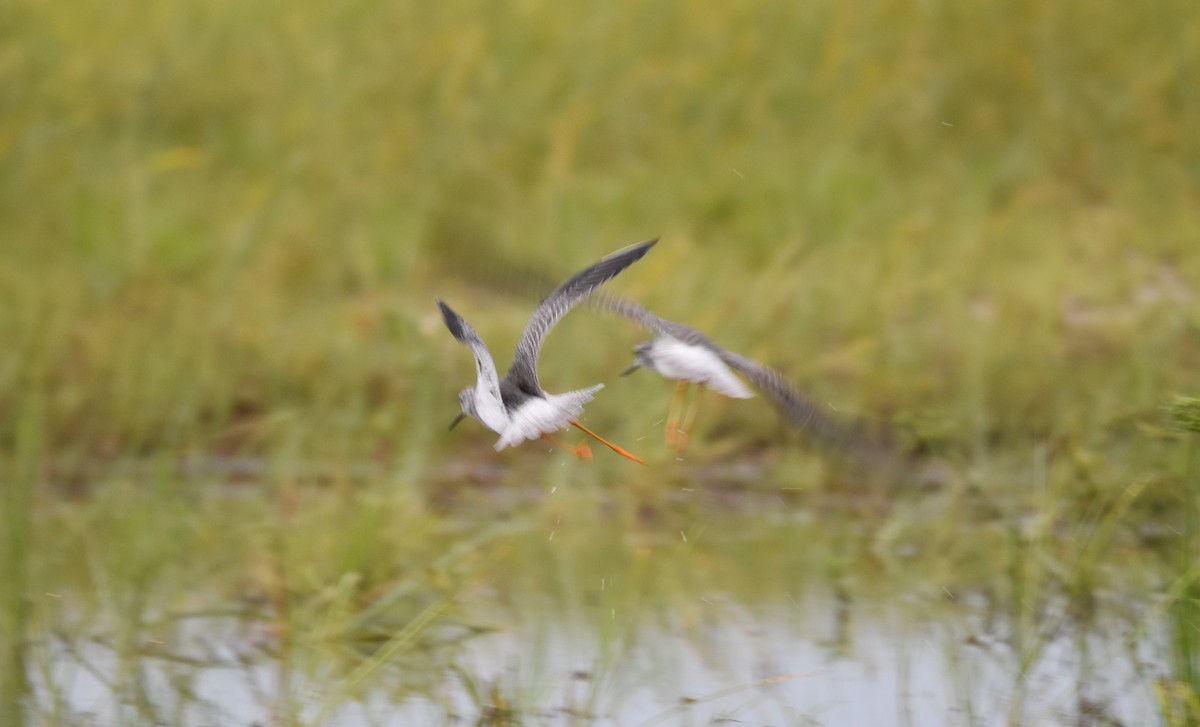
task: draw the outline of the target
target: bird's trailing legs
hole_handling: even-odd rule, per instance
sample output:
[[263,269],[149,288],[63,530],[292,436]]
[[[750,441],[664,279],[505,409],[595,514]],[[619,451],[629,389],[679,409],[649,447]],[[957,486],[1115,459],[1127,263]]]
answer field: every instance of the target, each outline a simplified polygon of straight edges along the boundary
[[580,423],[576,420],[571,420],[571,424],[611,449],[615,452],[627,458],[644,465],[646,464],[642,459],[613,443],[601,437]]
[[677,381],[674,393],[669,410],[666,425],[666,440],[668,448],[675,449],[677,440],[679,417],[686,392],[690,384],[682,379]]
[[585,442],[581,442],[576,446],[572,446],[559,438],[545,432],[542,438],[571,453],[580,459],[589,461],[593,459],[592,451]]
[[694,425],[698,408],[699,401],[705,387],[703,386],[697,386],[692,396],[686,412],[682,426],[676,435],[675,448],[677,456],[682,456],[687,450],[690,439],[690,435]]

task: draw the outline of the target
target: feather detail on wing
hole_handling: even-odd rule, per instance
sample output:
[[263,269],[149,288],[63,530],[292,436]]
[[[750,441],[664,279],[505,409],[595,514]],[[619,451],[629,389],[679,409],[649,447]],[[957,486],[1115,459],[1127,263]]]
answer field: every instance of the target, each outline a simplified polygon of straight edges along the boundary
[[477,370],[476,394],[494,400],[495,404],[503,408],[497,371],[494,362],[486,345],[470,324],[442,301],[437,301],[447,327],[457,341],[470,347],[474,356]]
[[537,372],[537,360],[544,338],[561,317],[581,300],[592,294],[599,287],[645,255],[648,250],[657,243],[655,239],[634,245],[609,255],[573,276],[548,295],[535,309],[518,342],[513,363],[503,382],[504,387],[514,387],[530,395],[542,394]]

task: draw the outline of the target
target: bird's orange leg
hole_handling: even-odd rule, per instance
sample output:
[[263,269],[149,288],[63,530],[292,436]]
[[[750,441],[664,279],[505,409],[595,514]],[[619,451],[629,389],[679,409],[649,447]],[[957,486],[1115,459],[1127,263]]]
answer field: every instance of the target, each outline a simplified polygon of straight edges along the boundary
[[542,438],[570,452],[580,459],[590,461],[593,457],[591,449],[583,442],[576,446],[572,446],[560,439],[548,433],[543,433]]
[[705,387],[702,385],[698,385],[692,397],[682,425],[676,439],[676,452],[678,456],[682,456],[687,449],[690,439],[690,435],[694,425],[699,402],[702,393]]
[[676,446],[679,417],[685,394],[690,383],[681,379],[677,383],[668,414],[666,425],[666,440],[668,447],[674,449]]
[[601,437],[580,423],[576,420],[571,420],[571,424],[611,449],[615,452],[627,458],[644,465],[646,464],[642,459],[613,443]]

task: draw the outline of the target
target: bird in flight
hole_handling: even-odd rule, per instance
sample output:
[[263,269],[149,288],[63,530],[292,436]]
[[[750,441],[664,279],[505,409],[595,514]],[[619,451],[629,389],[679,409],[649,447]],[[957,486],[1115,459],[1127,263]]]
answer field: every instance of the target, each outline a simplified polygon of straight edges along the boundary
[[[688,446],[700,392],[706,387],[733,398],[751,398],[754,393],[734,372],[745,377],[792,423],[830,444],[874,447],[883,445],[866,441],[848,425],[828,413],[820,406],[803,395],[779,371],[720,346],[703,333],[686,325],[661,318],[635,302],[614,295],[600,294],[588,302],[592,306],[622,315],[655,334],[655,338],[634,346],[635,362],[621,374],[628,375],[640,368],[648,368],[677,383],[666,423],[667,445],[682,456]],[[686,393],[693,384],[698,386],[681,426],[679,420]]]
[[503,379],[499,379],[493,359],[485,343],[469,323],[439,299],[438,304],[448,329],[457,341],[471,348],[476,363],[477,381],[473,387],[464,388],[459,395],[461,411],[451,425],[451,430],[466,416],[474,417],[501,436],[494,446],[497,451],[530,440],[543,438],[569,450],[582,459],[591,459],[591,450],[584,444],[572,448],[552,433],[572,425],[621,455],[645,465],[643,460],[594,433],[577,420],[584,407],[604,385],[600,384],[560,394],[551,394],[543,390],[538,380],[537,361],[544,338],[562,316],[606,282],[640,259],[658,242],[654,239],[631,246],[611,254],[574,275],[548,295],[534,310],[518,342],[513,362]]

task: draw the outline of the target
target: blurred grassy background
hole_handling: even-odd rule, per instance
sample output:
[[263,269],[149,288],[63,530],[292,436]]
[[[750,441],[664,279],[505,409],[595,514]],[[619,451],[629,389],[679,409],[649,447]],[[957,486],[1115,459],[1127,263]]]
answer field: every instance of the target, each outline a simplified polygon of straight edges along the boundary
[[[453,301],[506,360],[528,308],[554,281],[611,250],[655,234],[664,243],[614,285],[667,316],[696,324],[733,348],[766,359],[842,407],[917,423],[918,436],[977,448],[1003,441],[1084,440],[1195,385],[1200,178],[1200,12],[1188,0],[1158,0],[1133,8],[1119,2],[745,3],[723,8],[673,2],[629,9],[580,2],[282,3],[267,0],[170,3],[19,0],[5,4],[0,57],[0,336],[7,350],[0,373],[0,437],[11,444],[20,414],[34,402],[44,412],[46,447],[64,463],[166,451],[269,452],[283,446],[338,460],[447,451],[443,427],[472,365],[435,319],[434,296]],[[561,389],[610,378],[625,363],[630,335],[570,320],[549,345],[577,352],[546,365],[547,385]],[[634,402],[610,387],[592,412],[618,438]],[[753,431],[772,419],[742,407],[725,413]]]

